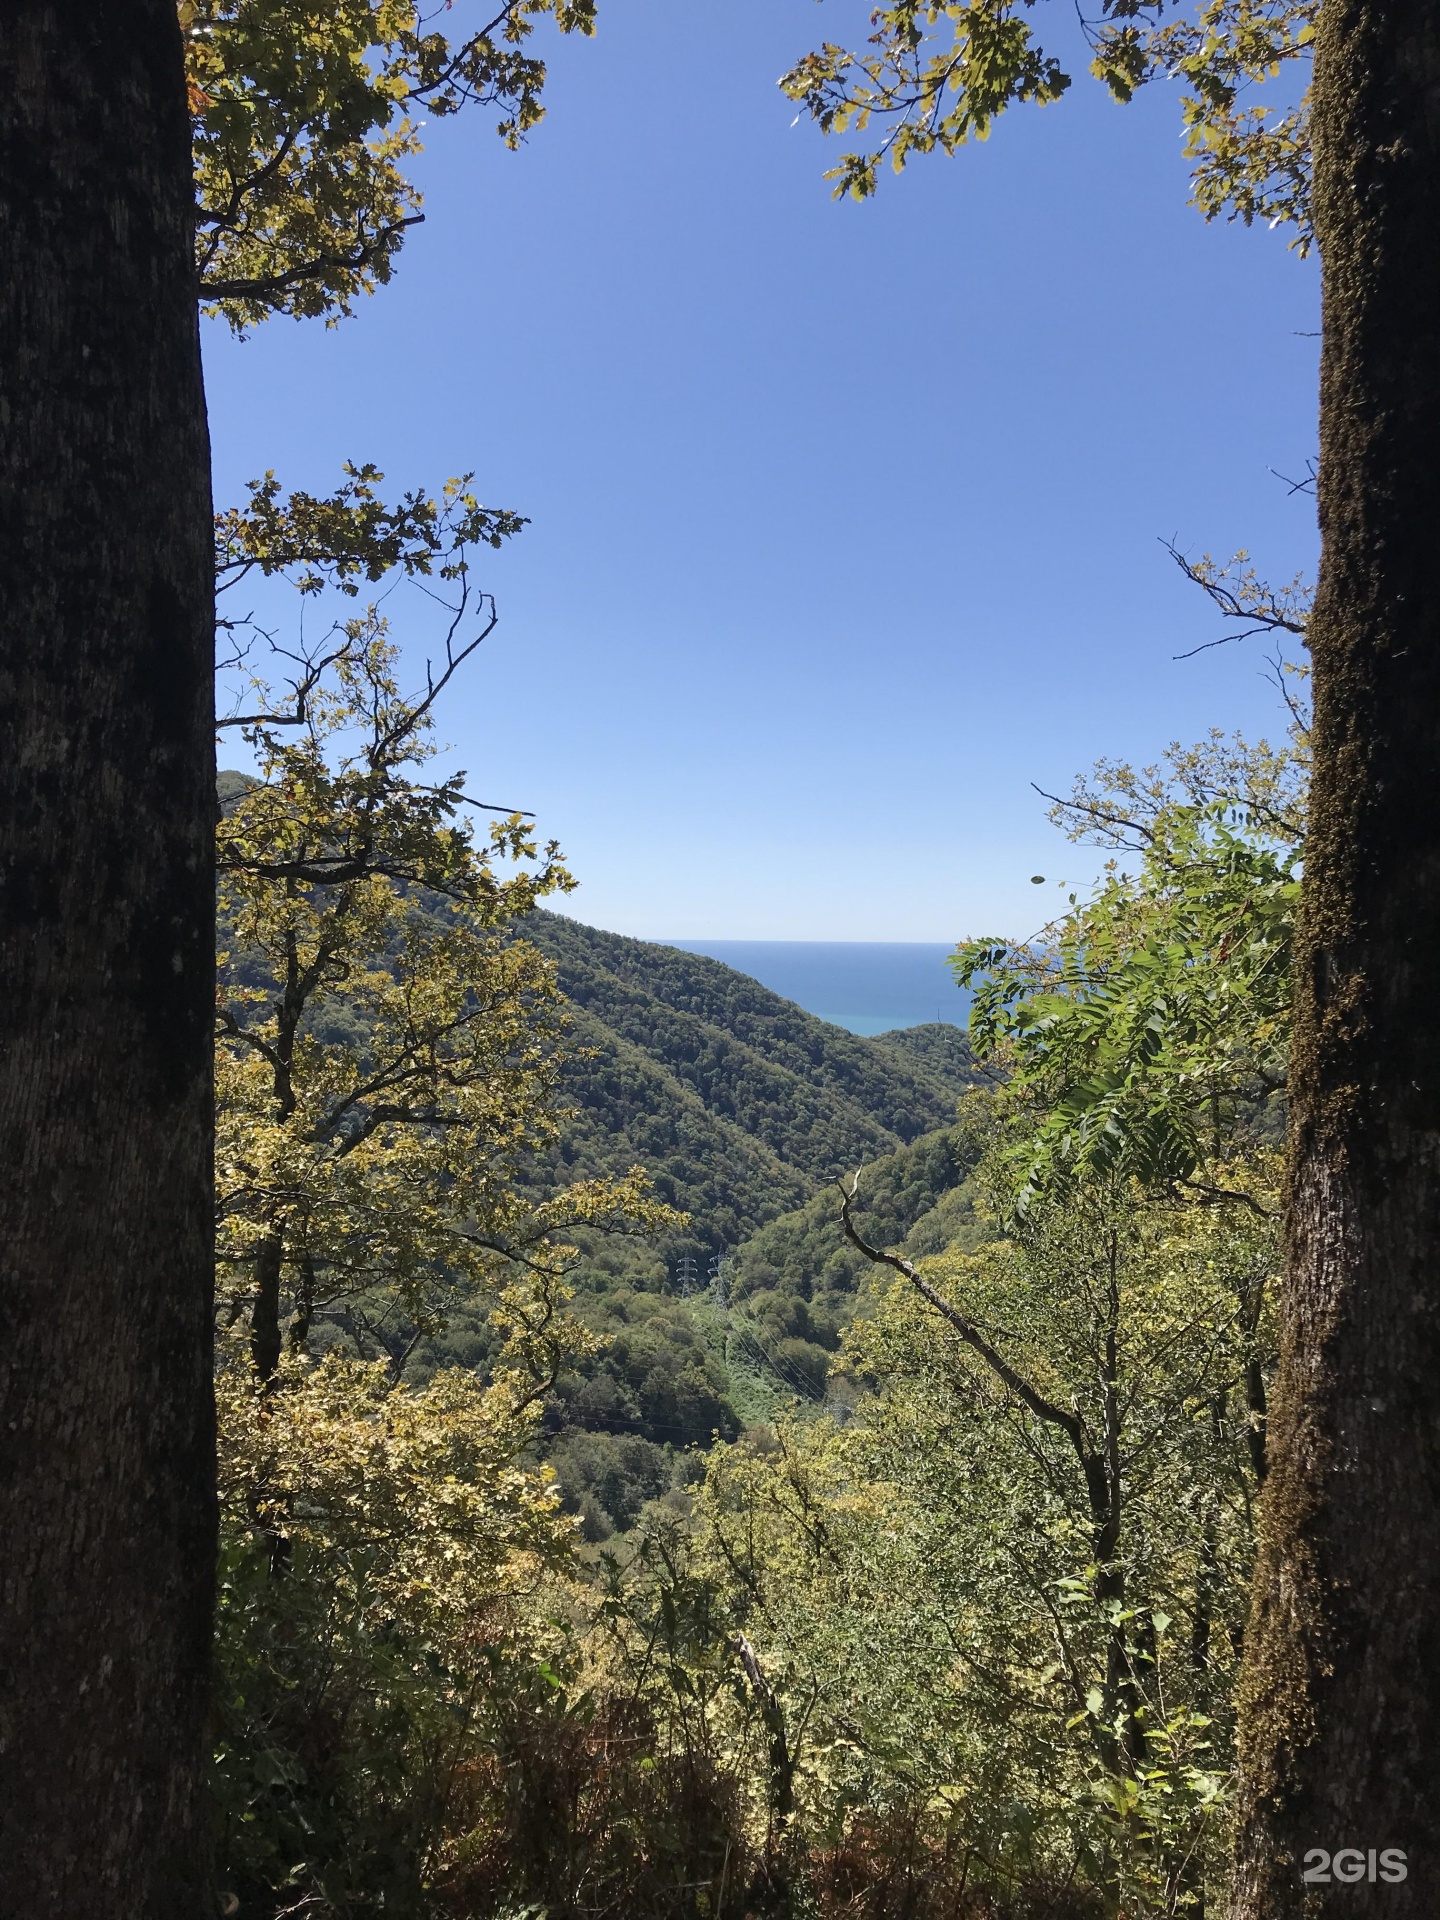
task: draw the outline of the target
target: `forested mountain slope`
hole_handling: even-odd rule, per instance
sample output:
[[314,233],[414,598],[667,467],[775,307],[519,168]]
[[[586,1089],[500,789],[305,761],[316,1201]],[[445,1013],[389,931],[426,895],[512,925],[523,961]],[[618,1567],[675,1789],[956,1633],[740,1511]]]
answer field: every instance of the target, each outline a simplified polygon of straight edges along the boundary
[[523,932],[552,959],[573,1012],[572,1041],[591,1057],[574,1059],[565,1071],[564,1096],[573,1109],[558,1156],[569,1176],[621,1171],[637,1161],[648,1168],[661,1196],[692,1215],[692,1229],[681,1251],[710,1255],[733,1249],[762,1223],[802,1203],[818,1186],[948,1123],[975,1070],[961,1031],[943,1026],[867,1040],[820,1021],[748,977],[706,957],[597,930],[543,911],[525,922]]
[[[646,1168],[660,1197],[691,1216],[691,1228],[658,1250],[662,1266],[690,1255],[702,1264],[738,1246],[757,1226],[801,1204],[819,1185],[952,1121],[957,1101],[976,1076],[968,1041],[958,1028],[936,1025],[866,1040],[818,1019],[749,978],[710,958],[600,930],[539,910],[517,923],[517,931],[552,960],[569,1007],[568,1054],[559,1095],[568,1115],[549,1165],[533,1169],[536,1184],[623,1173],[638,1163]],[[365,1043],[342,998],[327,1005],[324,1037]],[[216,786],[222,809],[253,783],[247,774],[222,769]],[[654,1277],[655,1253],[620,1247],[613,1251],[627,1269]]]
[[[816,1193],[805,1205],[766,1224],[749,1238],[726,1268],[726,1295],[733,1305],[752,1314],[775,1312],[782,1299],[808,1302],[813,1322],[841,1327],[852,1315],[856,1296],[871,1265],[845,1238],[840,1222],[838,1194],[832,1184]],[[973,1153],[959,1128],[937,1131],[871,1163],[862,1170],[855,1215],[871,1243],[886,1248],[901,1246],[913,1257],[923,1257],[979,1234],[967,1185]]]

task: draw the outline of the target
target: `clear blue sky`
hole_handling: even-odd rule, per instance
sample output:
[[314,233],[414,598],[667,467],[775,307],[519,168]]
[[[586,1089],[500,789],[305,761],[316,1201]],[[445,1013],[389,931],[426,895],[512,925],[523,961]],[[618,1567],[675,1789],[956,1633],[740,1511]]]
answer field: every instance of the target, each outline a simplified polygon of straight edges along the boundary
[[[821,175],[840,149],[794,118],[773,80],[817,39],[858,34],[863,11],[784,0],[603,0],[596,40],[547,41],[549,115],[518,156],[505,153],[484,116],[438,124],[423,169],[428,221],[408,242],[393,283],[339,329],[275,321],[238,346],[217,326],[206,337],[218,499],[269,466],[288,484],[328,487],[345,457],[375,460],[398,487],[474,468],[481,498],[530,514],[532,526],[487,568],[503,621],[447,715],[444,730],[481,795],[535,810],[584,883],[564,909],[599,926],[646,937],[921,940],[1031,931],[1046,904],[1030,875],[1080,877],[1092,863],[1055,836],[1029,783],[1054,788],[1102,754],[1143,759],[1212,725],[1279,730],[1256,644],[1173,659],[1215,629],[1157,542],[1227,553],[1243,545],[1275,576],[1312,564],[1314,509],[1271,475],[1299,472],[1314,447],[1316,274],[1274,233],[1205,225],[1189,207],[1174,90],[1113,106],[1068,45],[1076,86],[1056,107],[1015,112],[984,145],[918,163],[865,206],[833,203]],[[1038,10],[1063,42],[1074,33],[1059,7]]]

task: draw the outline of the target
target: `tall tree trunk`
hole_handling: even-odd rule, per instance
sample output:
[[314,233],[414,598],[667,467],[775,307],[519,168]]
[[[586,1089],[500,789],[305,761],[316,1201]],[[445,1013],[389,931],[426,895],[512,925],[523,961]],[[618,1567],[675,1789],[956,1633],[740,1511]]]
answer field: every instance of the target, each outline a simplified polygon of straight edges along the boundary
[[192,260],[189,128],[175,0],[7,0],[0,8],[0,909],[0,1853],[0,1912],[59,1920],[178,1920],[210,1912],[201,1771],[213,1577],[213,1412],[210,1377],[213,898],[212,571],[208,463]]
[[273,1232],[260,1241],[254,1258],[254,1284],[251,1309],[251,1361],[259,1379],[268,1385],[278,1369],[282,1351],[282,1338],[280,1322],[280,1290],[283,1266],[283,1240]]
[[[1306,855],[1293,1076],[1290,1256],[1259,1565],[1242,1687],[1240,1832],[1233,1914],[1239,1920],[1305,1913],[1440,1915],[1440,1193],[1440,0],[1324,0],[1316,52],[1314,143],[1316,221],[1324,278],[1320,485],[1323,556],[1312,630],[1315,706],[1313,824]],[[1358,1881],[1301,1882],[1307,1849],[1358,1849]],[[1408,1878],[1369,1881],[1369,1849],[1404,1851]]]

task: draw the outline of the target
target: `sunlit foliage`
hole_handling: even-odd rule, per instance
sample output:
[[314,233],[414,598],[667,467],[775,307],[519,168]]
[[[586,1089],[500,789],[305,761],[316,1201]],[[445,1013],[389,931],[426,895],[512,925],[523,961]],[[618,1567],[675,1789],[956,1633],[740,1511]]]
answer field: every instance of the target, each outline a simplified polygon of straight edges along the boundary
[[[1197,204],[1207,215],[1294,225],[1302,252],[1312,243],[1309,210],[1308,93],[1286,77],[1307,74],[1318,0],[1102,0],[1100,16],[1083,19],[1094,75],[1122,102],[1152,79],[1179,82],[1181,111]],[[831,174],[837,193],[863,198],[874,192],[882,161],[900,171],[914,155],[954,151],[969,140],[986,138],[996,118],[1011,104],[1051,104],[1069,90],[1073,77],[1038,38],[1035,0],[976,0],[950,5],[904,0],[871,14],[872,33],[858,50],[829,41],[797,63],[780,84],[828,134],[883,128],[877,147],[845,154]],[[1276,82],[1277,105],[1258,99],[1258,88]]]
[[921,1263],[926,1282],[1000,1353],[1005,1378],[900,1276],[846,1337],[845,1364],[874,1385],[849,1420],[782,1421],[772,1447],[739,1446],[716,1454],[704,1494],[709,1553],[730,1572],[736,1613],[768,1662],[794,1735],[796,1796],[816,1842],[839,1845],[859,1809],[891,1821],[917,1817],[936,1854],[967,1853],[973,1882],[1003,1892],[1076,1879],[1134,1912],[1179,1912],[1220,1874],[1233,1681],[1251,1552],[1258,1432],[1247,1389],[1254,1362],[1269,1355],[1277,1249],[1274,1222],[1248,1209],[1160,1206],[1115,1185],[1063,1207],[1035,1211],[1011,1238]]
[[976,991],[970,1031],[980,1056],[1004,1058],[1011,1068],[1011,1095],[1030,1103],[1035,1124],[1015,1150],[1026,1170],[1017,1205],[1086,1175],[1135,1177],[1146,1185],[1213,1195],[1228,1191],[1216,1163],[1233,1159],[1237,1130],[1252,1139],[1276,1135],[1289,1043],[1291,953],[1304,844],[1304,742],[1279,749],[1216,737],[1144,772],[1106,763],[1054,811],[1071,833],[1116,850],[1100,885],[1029,944],[973,940],[958,952],[956,974]]
[[227,715],[254,757],[256,773],[231,792],[218,829],[220,966],[217,994],[217,1191],[222,1302],[249,1321],[255,1367],[267,1379],[279,1364],[283,1323],[291,1347],[304,1349],[321,1317],[362,1351],[387,1351],[399,1367],[407,1344],[442,1324],[447,1301],[508,1278],[513,1311],[528,1288],[538,1363],[558,1306],[564,1259],[555,1237],[576,1222],[633,1229],[671,1219],[645,1199],[643,1179],[580,1182],[549,1198],[521,1191],[519,1173],[557,1134],[556,1052],[563,1027],[550,965],[511,928],[543,895],[570,884],[553,845],[540,847],[525,815],[503,813],[479,841],[468,822],[464,774],[428,779],[435,702],[493,625],[493,607],[470,587],[470,546],[502,537],[497,522],[454,482],[440,508],[420,494],[384,509],[365,470],[326,502],[302,494],[282,503],[270,480],[253,490],[250,511],[221,517],[222,582],[288,572],[305,600],[329,583],[354,596],[356,575],[429,574],[450,592],[443,660],[413,697],[401,692],[396,649],[377,604],[339,620],[316,646],[291,652],[289,686],[268,686],[242,645],[229,658],[244,674],[237,711]]
[[179,0],[185,35],[198,197],[197,244],[202,300],[240,331],[274,314],[334,320],[352,312],[356,299],[388,281],[407,230],[421,219],[421,196],[410,173],[427,116],[444,119],[467,108],[494,109],[500,138],[513,149],[541,119],[545,66],[527,47],[537,18],[548,14],[561,32],[593,32],[592,0],[511,0],[496,13],[469,0],[426,7],[411,0]]

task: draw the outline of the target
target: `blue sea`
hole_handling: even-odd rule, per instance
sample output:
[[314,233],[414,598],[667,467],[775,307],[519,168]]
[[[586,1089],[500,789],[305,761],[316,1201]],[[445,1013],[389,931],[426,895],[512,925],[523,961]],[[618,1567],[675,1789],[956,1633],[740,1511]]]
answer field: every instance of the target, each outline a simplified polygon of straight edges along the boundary
[[958,989],[945,962],[954,946],[942,943],[680,940],[664,942],[686,951],[707,955],[752,978],[818,1017],[857,1034],[868,1035],[937,1021],[963,1026],[967,1021],[970,995]]

